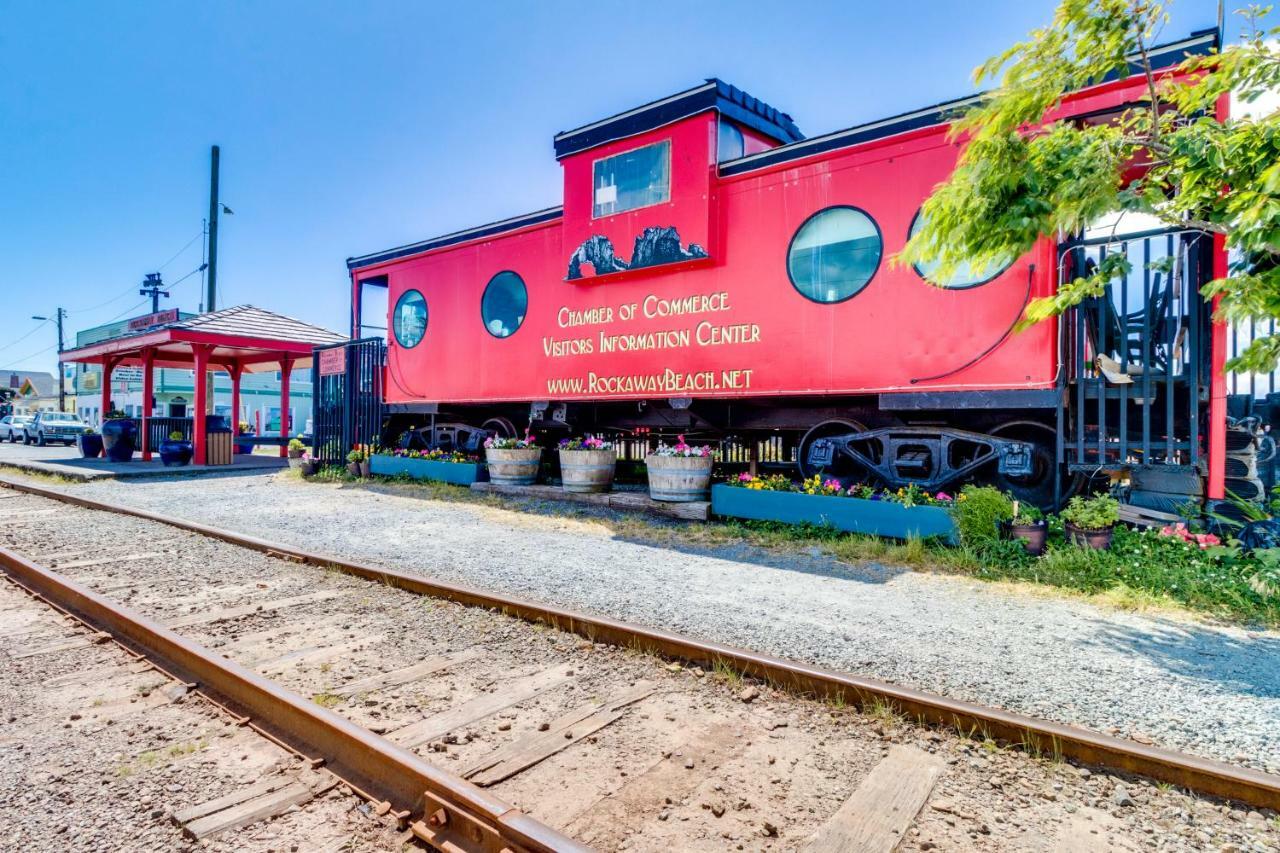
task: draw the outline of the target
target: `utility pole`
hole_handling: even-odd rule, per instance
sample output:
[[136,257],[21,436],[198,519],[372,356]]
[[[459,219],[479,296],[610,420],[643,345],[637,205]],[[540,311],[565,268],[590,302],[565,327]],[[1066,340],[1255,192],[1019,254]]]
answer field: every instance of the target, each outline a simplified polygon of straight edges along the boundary
[[208,273],[205,311],[212,312],[216,310],[217,243],[217,234],[219,210],[219,174],[220,152],[219,146],[213,145],[211,149],[210,196],[208,226]]
[[147,274],[139,293],[145,296],[149,295],[152,300],[151,314],[158,313],[159,297],[162,295],[169,299],[170,293],[166,290],[162,290],[163,283],[159,273]]
[[[64,331],[63,322],[67,312],[62,307],[58,307],[55,313],[58,341],[58,352],[59,358],[57,368],[57,378],[59,402],[59,411],[65,411],[65,381],[63,373],[64,365],[61,357],[64,349]],[[46,321],[50,319],[44,316],[33,316],[32,319]]]

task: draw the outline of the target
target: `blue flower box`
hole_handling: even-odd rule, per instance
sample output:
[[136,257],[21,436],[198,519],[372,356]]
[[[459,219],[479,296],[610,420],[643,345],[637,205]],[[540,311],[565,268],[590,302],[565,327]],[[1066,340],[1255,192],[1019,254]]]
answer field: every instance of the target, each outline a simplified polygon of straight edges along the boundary
[[756,490],[716,483],[711,489],[712,513],[720,516],[798,524],[829,526],[844,531],[901,539],[939,537],[952,544],[958,541],[955,525],[947,508],[931,506],[906,507],[898,503],[846,497],[836,497],[790,492]]
[[483,463],[460,463],[381,455],[376,454],[370,457],[370,472],[377,475],[394,476],[405,474],[415,479],[423,479],[439,481],[462,486],[469,486],[476,481],[484,481],[488,479],[486,467]]

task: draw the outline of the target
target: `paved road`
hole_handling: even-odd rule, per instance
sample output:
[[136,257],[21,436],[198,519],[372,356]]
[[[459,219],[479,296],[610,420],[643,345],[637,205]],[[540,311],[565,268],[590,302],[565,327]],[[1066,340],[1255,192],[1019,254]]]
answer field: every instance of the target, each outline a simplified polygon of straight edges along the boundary
[[713,549],[665,546],[622,537],[600,520],[549,516],[468,503],[423,500],[373,488],[307,483],[288,476],[249,475],[191,480],[103,481],[70,487],[78,493],[143,507],[295,544],[725,642],[1052,719],[1151,739],[1160,744],[1280,772],[1280,633],[1103,609],[1069,599],[1018,593],[968,579],[914,572],[874,563],[850,567],[819,553],[781,554],[743,546]]

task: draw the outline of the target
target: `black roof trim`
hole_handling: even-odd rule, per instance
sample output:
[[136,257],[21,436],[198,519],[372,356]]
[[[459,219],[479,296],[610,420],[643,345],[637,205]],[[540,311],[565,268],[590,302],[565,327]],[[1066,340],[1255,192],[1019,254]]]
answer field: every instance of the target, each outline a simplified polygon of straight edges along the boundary
[[380,263],[514,230],[559,219],[564,211],[561,205],[487,224],[395,248],[347,259],[347,266],[349,270],[376,265]]
[[708,78],[704,84],[587,125],[557,134],[553,140],[557,159],[619,139],[638,134],[714,108],[725,116],[783,143],[798,141],[805,138],[790,116],[737,88],[716,78]]
[[[951,120],[957,112],[981,100],[985,96],[980,93],[906,113],[760,152],[720,164],[719,175],[728,177],[781,163],[945,123]],[[1189,37],[1180,41],[1154,47],[1148,52],[1153,69],[1162,69],[1181,63],[1188,55],[1206,55],[1217,49],[1219,41],[1216,29],[1194,31]],[[1131,62],[1131,73],[1141,72],[1141,65]],[[1120,77],[1114,72],[1102,82],[1109,82]]]

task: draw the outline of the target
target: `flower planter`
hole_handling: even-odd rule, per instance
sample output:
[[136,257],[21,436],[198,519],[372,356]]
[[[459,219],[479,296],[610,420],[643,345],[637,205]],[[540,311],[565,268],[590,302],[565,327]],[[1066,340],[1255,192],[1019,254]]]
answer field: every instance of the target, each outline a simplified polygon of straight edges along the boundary
[[289,459],[300,459],[304,451],[305,450],[299,449],[291,449],[287,449],[287,455]]
[[291,454],[287,457],[289,469],[300,470],[303,468],[303,460],[301,454],[295,456]]
[[249,455],[253,453],[255,445],[251,444],[244,444],[237,442],[234,446],[234,453],[240,455]]
[[839,530],[901,539],[939,537],[954,545],[958,540],[953,520],[947,508],[932,506],[907,507],[894,502],[777,491],[756,490],[721,484],[712,487],[712,512],[717,515],[757,520],[775,521],[793,524],[810,524],[833,527]]
[[1001,528],[1006,537],[1013,540],[1021,540],[1025,551],[1032,556],[1041,556],[1045,550],[1048,530],[1046,522],[1041,521],[1034,524],[1015,525],[1008,522],[1002,522]]
[[159,447],[159,452],[163,465],[167,467],[188,465],[192,459],[193,451],[193,444],[189,441],[168,439],[162,442]]
[[606,492],[611,489],[616,465],[616,451],[610,450],[560,450],[559,455],[563,490],[567,492],[582,493],[597,493]]
[[1095,550],[1107,550],[1111,545],[1114,527],[1110,527],[1098,529],[1088,529],[1080,528],[1068,521],[1064,526],[1065,533],[1068,541],[1080,547]]
[[103,448],[103,438],[99,433],[81,435],[77,439],[77,445],[81,453],[83,458],[96,458],[102,454]]
[[361,477],[361,467],[360,463],[348,463],[346,467],[349,474],[354,477]]
[[710,456],[667,456],[649,455],[646,459],[650,497],[655,500],[670,502],[687,502],[707,499],[714,459]]
[[371,464],[369,459],[366,459],[359,463],[359,476],[367,479],[371,473]]
[[120,462],[127,462],[131,460],[136,446],[137,426],[132,419],[112,419],[104,422],[101,429],[104,448],[107,456],[111,461]]
[[314,475],[319,469],[319,462],[315,459],[301,459],[299,469],[303,477],[309,477]]
[[374,455],[371,460],[371,473],[385,476],[407,475],[415,479],[432,480],[458,485],[468,486],[475,482],[487,480],[487,473],[485,465],[481,463],[464,463],[410,458],[385,455]]
[[534,483],[537,478],[542,449],[538,447],[508,449],[486,448],[486,458],[490,480],[495,484],[510,485],[528,485]]

